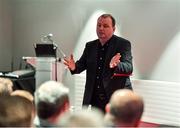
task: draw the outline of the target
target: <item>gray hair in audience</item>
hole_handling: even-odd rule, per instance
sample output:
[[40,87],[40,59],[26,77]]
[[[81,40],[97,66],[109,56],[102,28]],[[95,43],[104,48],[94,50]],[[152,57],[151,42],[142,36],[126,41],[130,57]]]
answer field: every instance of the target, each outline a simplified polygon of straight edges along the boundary
[[54,116],[57,112],[58,114],[59,108],[63,107],[63,105],[67,102],[69,102],[69,89],[66,87],[61,83],[54,81],[47,81],[40,86],[35,93],[35,102],[37,110],[37,114],[39,118],[43,119],[47,119],[52,116]]

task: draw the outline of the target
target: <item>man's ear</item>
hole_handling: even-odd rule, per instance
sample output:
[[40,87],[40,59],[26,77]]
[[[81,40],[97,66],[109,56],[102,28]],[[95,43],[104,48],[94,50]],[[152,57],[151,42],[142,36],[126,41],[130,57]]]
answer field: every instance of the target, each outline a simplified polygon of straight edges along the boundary
[[69,101],[65,103],[64,107],[64,111],[65,111],[69,110],[70,106],[70,105]]
[[115,29],[116,29],[114,25],[113,30],[115,33]]
[[108,104],[110,103],[106,104],[105,110],[107,114],[108,113],[110,112],[110,104]]

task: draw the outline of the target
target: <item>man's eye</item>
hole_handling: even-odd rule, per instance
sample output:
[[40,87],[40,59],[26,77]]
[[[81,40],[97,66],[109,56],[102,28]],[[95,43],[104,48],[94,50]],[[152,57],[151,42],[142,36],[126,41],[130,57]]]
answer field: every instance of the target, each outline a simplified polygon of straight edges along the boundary
[[102,27],[107,28],[109,27],[109,25],[105,25]]
[[98,25],[98,27],[101,27],[101,25]]

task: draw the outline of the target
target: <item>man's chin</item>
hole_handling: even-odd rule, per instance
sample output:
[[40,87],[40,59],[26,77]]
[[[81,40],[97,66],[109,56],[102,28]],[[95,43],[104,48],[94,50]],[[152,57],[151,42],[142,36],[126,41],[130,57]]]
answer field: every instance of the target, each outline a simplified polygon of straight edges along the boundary
[[106,38],[103,36],[99,36],[99,39],[104,40]]

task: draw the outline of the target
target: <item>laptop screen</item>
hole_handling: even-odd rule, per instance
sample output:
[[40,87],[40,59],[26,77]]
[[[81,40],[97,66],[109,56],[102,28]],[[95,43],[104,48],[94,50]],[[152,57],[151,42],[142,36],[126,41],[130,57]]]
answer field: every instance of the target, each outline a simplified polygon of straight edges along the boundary
[[36,57],[56,57],[56,51],[57,47],[53,44],[52,44],[38,43],[40,44],[35,44],[34,49],[35,47],[35,51]]

